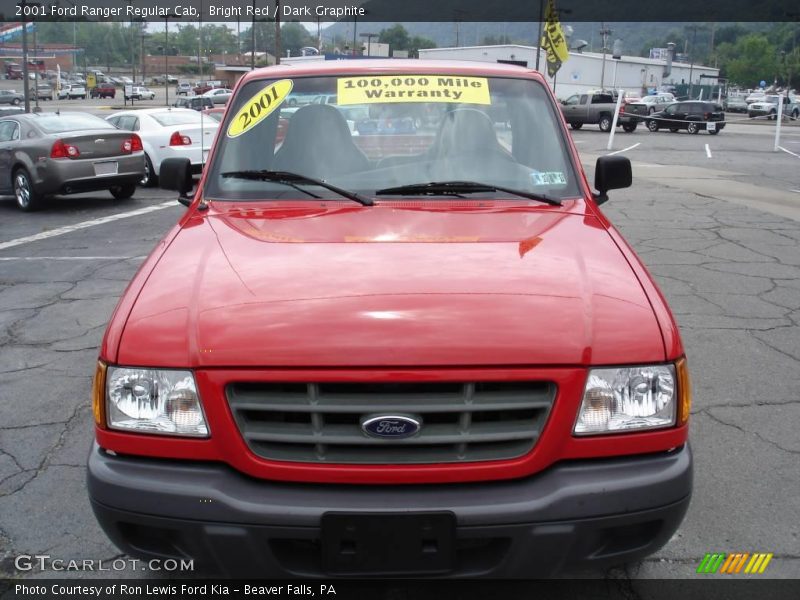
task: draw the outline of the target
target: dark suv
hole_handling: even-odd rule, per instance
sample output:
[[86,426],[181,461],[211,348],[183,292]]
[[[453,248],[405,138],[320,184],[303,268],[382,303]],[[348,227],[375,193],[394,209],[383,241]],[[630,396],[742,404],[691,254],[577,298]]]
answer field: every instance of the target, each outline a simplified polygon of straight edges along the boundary
[[685,129],[692,134],[696,134],[700,131],[705,130],[710,134],[715,135],[725,127],[725,114],[723,108],[714,102],[692,101],[682,101],[669,105],[662,111],[654,113],[644,120],[650,132],[655,132],[661,129],[668,129],[672,132],[676,132],[681,129]]
[[115,86],[110,83],[100,83],[95,87],[91,89],[90,94],[90,98],[107,98],[105,97],[115,98],[116,90]]

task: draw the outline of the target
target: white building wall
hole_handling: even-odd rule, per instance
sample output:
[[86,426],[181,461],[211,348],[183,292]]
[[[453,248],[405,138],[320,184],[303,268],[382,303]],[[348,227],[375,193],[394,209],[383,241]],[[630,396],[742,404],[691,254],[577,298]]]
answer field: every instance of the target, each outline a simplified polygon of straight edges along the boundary
[[[562,66],[556,76],[555,95],[562,99],[573,94],[601,88],[601,77],[605,88],[621,88],[631,92],[642,93],[644,88],[658,88],[663,85],[688,84],[690,76],[694,84],[716,84],[716,79],[701,78],[701,75],[719,76],[719,69],[698,65],[691,66],[683,63],[673,63],[671,73],[666,79],[662,77],[666,62],[624,55],[620,60],[613,59],[610,54],[606,54],[604,75],[602,54],[570,52],[570,57]],[[420,59],[440,59],[478,61],[495,63],[500,60],[525,61],[530,68],[536,67],[536,49],[528,46],[512,45],[419,49]],[[553,79],[547,76],[545,54],[542,50],[540,68],[549,84],[554,87]]]

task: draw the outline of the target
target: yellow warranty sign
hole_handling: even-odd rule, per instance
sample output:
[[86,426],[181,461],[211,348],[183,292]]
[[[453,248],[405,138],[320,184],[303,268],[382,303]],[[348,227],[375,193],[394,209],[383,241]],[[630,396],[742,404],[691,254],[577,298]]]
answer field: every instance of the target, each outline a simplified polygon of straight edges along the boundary
[[385,76],[364,76],[339,78],[337,86],[337,104],[342,105],[380,103],[444,102],[449,103],[466,103],[487,105],[491,104],[488,78],[445,75],[398,75]]
[[294,86],[292,80],[284,79],[270,84],[249,99],[236,114],[230,122],[227,132],[227,137],[234,138],[245,133],[250,130],[276,110],[289,94]]

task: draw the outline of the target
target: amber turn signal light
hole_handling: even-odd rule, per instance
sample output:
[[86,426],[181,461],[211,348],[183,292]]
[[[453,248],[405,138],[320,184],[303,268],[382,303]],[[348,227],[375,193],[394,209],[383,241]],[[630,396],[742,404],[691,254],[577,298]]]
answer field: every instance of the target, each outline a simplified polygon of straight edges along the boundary
[[105,428],[105,396],[106,364],[98,360],[94,377],[92,389],[92,403],[95,422],[98,427]]
[[684,356],[675,362],[676,369],[678,393],[678,405],[677,426],[684,426],[688,421],[691,408],[691,386],[686,358]]

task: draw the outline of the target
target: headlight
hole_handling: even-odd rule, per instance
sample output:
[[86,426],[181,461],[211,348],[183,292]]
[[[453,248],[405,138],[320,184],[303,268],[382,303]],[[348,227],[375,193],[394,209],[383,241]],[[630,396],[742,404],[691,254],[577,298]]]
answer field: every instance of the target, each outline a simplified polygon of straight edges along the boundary
[[200,437],[208,437],[208,431],[192,372],[183,370],[165,370],[134,368],[109,367],[106,379],[107,426],[111,428],[159,434]]
[[587,435],[668,427],[676,424],[676,408],[677,402],[675,368],[672,364],[630,367],[590,369],[579,414],[574,429],[575,435]]

